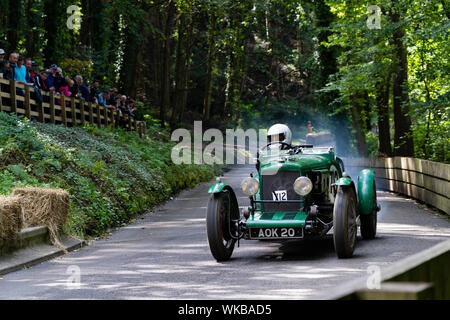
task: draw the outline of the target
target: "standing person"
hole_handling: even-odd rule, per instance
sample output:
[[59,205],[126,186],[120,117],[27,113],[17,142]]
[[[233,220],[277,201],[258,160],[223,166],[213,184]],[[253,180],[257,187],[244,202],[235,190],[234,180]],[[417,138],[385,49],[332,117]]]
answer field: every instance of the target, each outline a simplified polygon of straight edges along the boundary
[[4,60],[6,52],[2,49],[0,49],[0,78],[3,78],[4,76],[5,71],[4,66],[6,61]]
[[59,67],[55,64],[54,64],[46,71],[48,71],[48,75],[47,82],[50,91],[54,91],[56,90],[55,83],[55,79],[58,68]]
[[9,80],[14,80],[14,73],[12,69],[11,65],[9,61],[6,61],[4,64],[4,79]]
[[30,85],[35,85],[35,77],[36,75],[34,71],[34,66],[32,60],[28,58],[25,62],[26,72],[26,78],[25,76],[26,82]]
[[[34,68],[32,60],[28,58],[25,62],[26,74],[25,78],[26,80],[27,85],[33,88],[34,89],[34,93],[36,96],[35,98],[38,103],[42,103],[43,99],[40,91],[36,83],[36,73],[34,72]],[[33,109],[32,107],[32,111],[37,111]]]
[[26,79],[26,68],[24,64],[24,58],[23,56],[19,56],[16,67],[15,68],[15,75],[14,80],[22,84],[27,84]]
[[48,82],[47,83],[48,75],[48,71],[42,68],[36,77],[36,83],[38,88],[45,91],[49,91]]
[[110,90],[110,92],[109,105],[116,106],[117,102],[116,95],[117,97],[117,92],[118,92],[116,88],[114,88]]
[[127,97],[124,95],[122,95],[118,101],[117,107],[121,110],[122,114],[128,114],[127,101]]
[[87,102],[90,102],[90,93],[89,88],[85,85],[83,81],[83,77],[79,75],[78,74],[75,78],[75,83],[76,81],[78,91],[76,95],[74,96],[77,98],[81,98]]
[[55,74],[54,75],[54,83],[55,89],[57,92],[61,92],[60,89],[62,87],[68,86],[67,85],[66,79],[63,77],[63,73],[61,68],[57,68],[57,70]]
[[129,97],[128,110],[129,115],[133,118],[136,118],[136,114],[134,113],[138,110],[137,109],[135,106],[135,100],[130,98]]
[[98,80],[94,80],[90,88],[90,101],[98,104],[98,95],[100,94],[99,89],[99,82]]
[[115,110],[115,107],[109,104],[110,94],[109,90],[105,90],[107,89],[103,90],[102,91],[98,96],[98,103],[100,106],[107,107],[107,108]]
[[[69,89],[69,84],[68,79],[65,78],[58,74],[56,79],[58,79],[58,86],[57,90],[60,95],[64,95],[66,97],[71,97],[72,95],[72,94]],[[68,105],[71,103],[68,101],[66,101],[66,105]],[[61,100],[60,101],[59,99],[57,103],[61,105]]]
[[15,80],[15,68],[16,68],[19,56],[20,55],[16,52],[14,52],[10,54],[9,59],[9,65],[10,67],[6,77],[4,77],[10,80]]

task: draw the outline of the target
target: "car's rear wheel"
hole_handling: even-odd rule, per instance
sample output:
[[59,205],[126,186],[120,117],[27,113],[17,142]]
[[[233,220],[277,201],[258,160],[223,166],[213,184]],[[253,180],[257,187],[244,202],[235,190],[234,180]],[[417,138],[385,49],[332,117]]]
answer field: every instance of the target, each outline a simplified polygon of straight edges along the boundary
[[353,256],[354,249],[356,242],[357,233],[356,212],[356,202],[355,195],[352,189],[347,187],[348,188],[339,187],[334,204],[333,219],[334,234],[333,235],[335,250],[338,258],[349,258]]
[[372,213],[368,215],[361,214],[360,218],[361,224],[361,235],[363,239],[374,239],[376,235],[377,225],[377,213],[378,211],[377,206],[376,189],[376,185],[374,180],[373,183],[373,208],[374,206]]
[[209,201],[207,209],[207,236],[210,249],[213,256],[217,261],[225,261],[229,260],[233,252],[236,241],[231,236],[230,227],[230,210],[231,202],[227,193],[220,193],[218,194],[213,194]]

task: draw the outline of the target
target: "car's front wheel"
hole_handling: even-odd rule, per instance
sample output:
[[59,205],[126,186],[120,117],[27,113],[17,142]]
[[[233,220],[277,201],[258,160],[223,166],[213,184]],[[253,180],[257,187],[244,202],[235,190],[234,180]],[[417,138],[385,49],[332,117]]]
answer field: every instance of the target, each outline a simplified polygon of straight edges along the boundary
[[334,234],[333,235],[335,250],[338,258],[349,258],[353,256],[354,248],[356,243],[357,231],[357,225],[356,221],[357,215],[355,194],[351,188],[347,188],[339,187],[334,204],[333,219]]
[[231,236],[230,227],[230,210],[231,202],[227,193],[221,193],[217,194],[213,194],[209,201],[207,209],[207,236],[210,249],[213,256],[218,262],[229,260],[233,252],[236,241]]

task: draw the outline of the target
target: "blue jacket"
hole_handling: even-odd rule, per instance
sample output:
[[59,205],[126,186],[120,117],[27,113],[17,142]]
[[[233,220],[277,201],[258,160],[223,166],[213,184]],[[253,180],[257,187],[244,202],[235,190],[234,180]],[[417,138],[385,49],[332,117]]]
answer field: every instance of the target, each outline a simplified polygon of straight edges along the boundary
[[54,87],[54,83],[55,79],[54,75],[51,73],[49,73],[47,78],[45,82],[48,88],[50,88]]
[[86,102],[90,102],[90,92],[88,87],[84,84],[82,84],[82,85],[78,87],[78,92],[81,93],[83,98]]
[[97,98],[98,102],[99,105],[102,106],[107,107],[107,101],[105,97],[104,98],[103,93],[100,93]]

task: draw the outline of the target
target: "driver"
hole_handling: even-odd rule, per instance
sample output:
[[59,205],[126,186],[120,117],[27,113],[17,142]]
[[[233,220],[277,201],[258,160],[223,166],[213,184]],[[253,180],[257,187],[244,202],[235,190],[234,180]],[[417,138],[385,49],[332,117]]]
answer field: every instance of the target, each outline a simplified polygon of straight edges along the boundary
[[268,144],[269,142],[268,150],[287,150],[291,148],[292,137],[292,133],[288,126],[281,124],[274,124],[268,131]]

